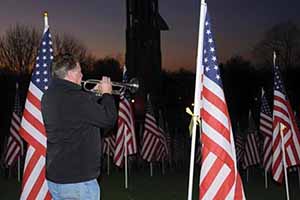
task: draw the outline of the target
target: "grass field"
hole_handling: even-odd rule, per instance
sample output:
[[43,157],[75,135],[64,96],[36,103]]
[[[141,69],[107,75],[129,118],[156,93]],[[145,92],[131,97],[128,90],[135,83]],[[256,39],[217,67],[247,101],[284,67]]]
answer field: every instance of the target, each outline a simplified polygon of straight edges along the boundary
[[[124,178],[123,171],[114,170],[110,176],[104,175],[103,176],[100,181],[101,189],[101,200],[182,200],[187,199],[188,179],[188,171],[184,172],[167,171],[164,176],[157,172],[153,177],[150,177],[149,170],[143,170],[142,169],[131,173],[129,179],[129,189],[124,189]],[[245,192],[247,199],[254,200],[264,200],[268,199],[273,200],[282,200],[286,199],[284,186],[277,185],[269,179],[271,182],[268,189],[264,189],[264,178],[261,171],[256,170],[250,172],[248,184],[245,180],[245,176],[243,176]],[[15,179],[11,178],[7,180],[0,176],[0,200],[12,200],[19,199],[20,185]],[[300,188],[298,182],[297,174],[289,174],[290,182],[290,200],[300,200]],[[198,199],[198,189],[197,187],[199,178],[198,177],[199,172],[196,170],[194,181],[195,182],[193,190],[193,200]]]

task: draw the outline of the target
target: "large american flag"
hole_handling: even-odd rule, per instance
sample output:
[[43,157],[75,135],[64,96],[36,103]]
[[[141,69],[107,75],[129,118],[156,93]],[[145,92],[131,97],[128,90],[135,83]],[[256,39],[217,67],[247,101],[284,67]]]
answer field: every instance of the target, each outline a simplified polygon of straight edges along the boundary
[[300,164],[300,141],[298,128],[295,122],[295,118],[291,108],[283,82],[280,74],[279,67],[274,64],[274,89],[273,122],[273,128],[272,149],[273,153],[272,166],[272,173],[274,180],[281,183],[282,182],[284,166],[283,165],[283,159],[281,145],[282,140],[280,134],[280,123],[286,127],[283,133],[283,142],[285,150],[286,159],[287,167],[298,165]]
[[[117,166],[121,166],[123,164],[125,153],[125,149],[126,147],[127,156],[130,155],[137,153],[137,147],[135,133],[135,127],[133,113],[132,105],[126,92],[126,90],[121,91],[119,106],[118,119],[118,131],[116,137],[116,145],[114,157],[114,161]],[[127,82],[128,78],[127,77],[127,71],[125,66],[124,65],[123,72],[123,82]]]
[[269,106],[267,101],[266,96],[263,89],[262,90],[261,104],[260,115],[260,122],[259,129],[264,138],[263,149],[263,165],[266,171],[268,171],[271,169],[272,161],[272,115],[271,110]]
[[156,160],[161,159],[160,155],[161,156],[167,155],[167,147],[166,140],[163,134],[161,129],[157,124],[157,122],[154,116],[153,108],[152,107],[149,94],[148,93],[147,99],[146,110],[144,127],[144,131],[143,138],[141,155],[143,159],[147,160],[149,162]]
[[203,146],[202,149],[202,166],[200,174],[199,195],[199,199],[245,199],[242,184],[236,165],[236,159],[234,142],[231,124],[222,84],[220,72],[217,61],[215,46],[212,33],[209,14],[206,13],[204,32],[203,51],[203,64],[204,70],[203,79],[202,102],[201,114],[202,122],[202,128],[201,141]]
[[51,196],[48,190],[47,183],[45,177],[45,167],[46,145],[47,138],[42,116],[41,111],[41,99],[44,93],[48,88],[49,82],[51,78],[50,70],[53,57],[53,53],[51,37],[49,27],[45,26],[44,32],[36,61],[35,67],[32,73],[31,81],[29,87],[21,124],[20,134],[28,144],[28,147],[25,161],[24,172],[22,183],[22,191],[20,199],[51,199]]
[[16,92],[15,96],[14,109],[12,114],[10,130],[10,135],[8,139],[7,147],[5,157],[5,164],[8,166],[12,166],[19,157],[23,155],[23,142],[19,134],[20,125],[21,121],[21,111],[20,100],[19,96],[18,83],[16,85]]

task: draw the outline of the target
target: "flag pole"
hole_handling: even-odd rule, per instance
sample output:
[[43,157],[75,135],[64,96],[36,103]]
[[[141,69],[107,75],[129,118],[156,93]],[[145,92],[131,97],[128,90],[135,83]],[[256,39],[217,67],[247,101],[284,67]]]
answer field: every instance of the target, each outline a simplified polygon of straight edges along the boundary
[[286,127],[281,123],[279,123],[280,133],[281,139],[281,143],[283,162],[284,174],[285,178],[285,182],[286,190],[287,200],[289,200],[289,189],[288,184],[287,169],[286,158],[284,146],[284,142],[282,141],[284,141],[283,132]]
[[49,27],[48,20],[48,12],[45,11],[44,14],[44,34]]
[[124,148],[125,163],[125,189],[129,188],[128,187],[128,165],[127,161],[128,163],[127,156],[127,146],[125,145],[126,141],[126,136],[125,134],[124,142],[124,146],[125,150]]
[[17,163],[18,167],[17,165],[18,169],[18,181],[19,183],[21,179],[20,168],[20,155],[18,157],[18,161]]
[[300,169],[298,165],[297,170],[298,177],[299,185],[299,189],[300,187]]
[[197,58],[196,79],[195,85],[194,102],[194,111],[192,133],[191,149],[190,160],[189,180],[188,191],[188,200],[192,200],[193,181],[194,171],[195,148],[196,136],[196,124],[197,118],[195,117],[199,117],[200,113],[200,106],[201,108],[200,102],[202,86],[201,79],[202,79],[203,69],[202,63],[203,57],[203,50],[204,28],[204,24],[206,12],[206,5],[205,0],[201,0],[200,6],[199,25],[198,41]]
[[246,170],[246,181],[248,184],[249,180],[249,166]]
[[268,189],[268,180],[267,171],[266,169],[264,175],[265,173],[265,188]]
[[153,174],[153,169],[152,162],[150,162],[150,175],[152,178]]
[[162,157],[162,175],[166,174],[165,173],[164,165],[164,161]]
[[[110,160],[109,151],[108,149],[107,152],[107,174],[109,177],[110,173]],[[109,147],[107,148],[109,149]]]

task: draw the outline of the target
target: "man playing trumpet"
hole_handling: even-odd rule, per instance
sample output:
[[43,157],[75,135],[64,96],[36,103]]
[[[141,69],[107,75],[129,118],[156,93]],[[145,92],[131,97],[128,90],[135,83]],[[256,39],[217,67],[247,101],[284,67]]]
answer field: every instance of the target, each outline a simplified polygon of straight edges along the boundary
[[101,137],[99,128],[110,128],[114,126],[117,118],[117,111],[112,93],[112,85],[109,77],[105,77],[96,85],[94,89],[101,91],[101,102],[98,97],[91,93],[81,90],[81,83],[82,77],[81,68],[79,62],[70,55],[62,55],[55,58],[52,67],[52,72],[53,78],[48,90],[44,94],[42,98],[42,113],[47,135],[46,174],[49,190],[54,200],[59,199],[100,199],[100,188],[96,180],[100,173],[100,167]]

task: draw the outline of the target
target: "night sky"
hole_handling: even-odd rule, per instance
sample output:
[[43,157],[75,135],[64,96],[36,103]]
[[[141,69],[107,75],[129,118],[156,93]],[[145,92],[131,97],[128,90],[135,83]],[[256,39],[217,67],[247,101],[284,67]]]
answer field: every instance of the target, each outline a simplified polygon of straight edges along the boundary
[[[71,34],[81,41],[95,56],[100,58],[106,56],[116,56],[125,52],[125,41],[126,11],[125,0],[90,0],[86,1],[78,0],[44,0],[40,1],[34,0],[1,0],[0,9],[0,35],[12,25],[18,23],[33,26],[43,31],[43,21],[42,14],[46,9],[49,13],[49,20],[50,28],[52,33],[64,33]],[[223,62],[234,55],[242,55],[249,59],[249,52],[254,44],[258,42],[265,30],[278,23],[286,21],[290,19],[299,24],[300,24],[300,0],[287,0],[283,1],[275,0],[208,0],[208,9],[212,18],[213,30],[216,39],[217,53],[219,61]],[[181,67],[195,71],[195,66],[198,32],[199,10],[199,0],[159,0],[160,15],[165,19],[171,29],[166,32],[162,32],[162,54],[163,68],[169,70],[175,70]]]

